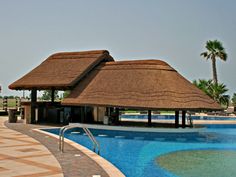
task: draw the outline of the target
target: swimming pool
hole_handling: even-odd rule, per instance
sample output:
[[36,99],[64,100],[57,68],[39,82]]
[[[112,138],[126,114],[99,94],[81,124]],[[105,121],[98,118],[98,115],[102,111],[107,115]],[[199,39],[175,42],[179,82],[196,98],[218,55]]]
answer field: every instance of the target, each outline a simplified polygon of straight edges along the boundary
[[[231,165],[235,163],[230,160],[221,162],[227,157],[234,157],[236,150],[236,127],[230,127],[226,128],[222,127],[207,126],[209,127],[205,129],[199,129],[199,131],[190,132],[185,132],[181,129],[170,129],[170,133],[166,128],[166,131],[154,132],[139,132],[119,130],[90,129],[90,130],[100,144],[101,148],[101,156],[108,160],[121,170],[127,177],[175,177],[179,176],[184,177],[189,175],[194,176],[193,173],[197,176],[222,177],[222,173],[218,171],[228,170],[224,172],[224,177],[229,177],[236,173],[235,168]],[[70,139],[92,150],[92,144],[85,135],[82,129],[78,128],[66,131],[65,137]],[[58,135],[59,129],[47,129],[47,131]],[[193,166],[200,168],[202,173],[205,171],[210,174],[198,174],[197,168],[193,168]],[[178,167],[178,164],[185,164],[183,167],[190,165],[187,169]],[[222,170],[215,163],[223,163]],[[169,165],[171,163],[171,159],[174,159],[174,167]],[[212,155],[207,159],[202,158],[208,156]],[[200,162],[203,166],[198,166]],[[202,164],[207,162],[211,164]],[[198,163],[193,165],[192,162]],[[214,170],[209,172],[213,168]]]
[[[196,116],[192,115],[191,118],[194,120],[236,120],[236,117],[217,116]],[[148,116],[145,114],[124,114],[120,115],[120,118],[123,119],[138,119],[140,120],[144,119],[148,119]],[[175,115],[162,115],[154,114],[153,116],[152,114],[152,119],[155,120],[175,120]]]

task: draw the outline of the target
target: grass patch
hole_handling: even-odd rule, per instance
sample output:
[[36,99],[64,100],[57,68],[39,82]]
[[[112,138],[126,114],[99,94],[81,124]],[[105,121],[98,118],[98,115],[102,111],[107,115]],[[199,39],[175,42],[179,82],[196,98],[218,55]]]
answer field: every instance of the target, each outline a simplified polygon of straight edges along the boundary
[[[16,107],[16,99],[8,99],[7,102],[8,108]],[[0,99],[0,109],[4,108],[3,107],[3,99]]]

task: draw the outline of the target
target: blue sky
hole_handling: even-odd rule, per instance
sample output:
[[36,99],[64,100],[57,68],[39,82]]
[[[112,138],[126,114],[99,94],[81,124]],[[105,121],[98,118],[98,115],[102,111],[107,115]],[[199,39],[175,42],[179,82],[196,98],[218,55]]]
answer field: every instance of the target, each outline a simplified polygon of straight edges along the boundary
[[206,61],[200,57],[200,53],[205,51],[204,47],[207,40],[212,40],[217,39],[222,41],[228,55],[228,62],[217,61],[218,81],[225,83],[230,90],[229,94],[236,92],[235,65],[236,67],[236,0],[230,0],[129,0],[69,0],[65,1],[61,0],[23,0],[19,1],[11,0],[0,0],[0,70],[0,83],[3,89],[1,95],[22,95],[22,92],[12,91],[8,89],[8,85],[31,70],[53,53],[63,51],[76,51],[100,49],[107,49],[116,60],[139,59],[161,59],[167,62],[186,78],[191,81],[195,79],[210,79],[212,76],[210,61]]

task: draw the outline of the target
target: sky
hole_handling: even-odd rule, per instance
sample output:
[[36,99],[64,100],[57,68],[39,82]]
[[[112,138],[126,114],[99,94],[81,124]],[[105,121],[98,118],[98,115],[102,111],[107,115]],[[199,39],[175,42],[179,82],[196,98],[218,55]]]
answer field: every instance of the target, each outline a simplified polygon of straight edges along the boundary
[[205,51],[205,44],[207,40],[218,40],[222,42],[228,54],[227,62],[217,61],[218,80],[226,85],[229,90],[228,94],[232,95],[236,90],[236,44],[236,0],[118,0],[49,0],[23,0],[19,1],[13,0],[0,0],[0,84],[2,88],[1,96],[10,95],[17,95],[22,96],[22,91],[13,91],[8,89],[8,85],[18,79],[44,61],[47,57],[56,52],[69,51],[77,51],[106,49],[117,60],[161,59],[165,61],[174,68],[189,81],[196,79],[212,79],[212,73],[211,62],[204,59],[199,54]]

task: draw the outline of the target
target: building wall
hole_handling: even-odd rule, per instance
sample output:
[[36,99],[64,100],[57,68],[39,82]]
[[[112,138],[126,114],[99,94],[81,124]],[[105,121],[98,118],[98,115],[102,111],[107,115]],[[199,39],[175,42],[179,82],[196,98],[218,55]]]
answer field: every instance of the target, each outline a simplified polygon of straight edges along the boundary
[[93,111],[94,121],[99,122],[103,122],[106,110],[106,108],[104,107],[94,107]]
[[24,110],[24,118],[26,121],[26,123],[30,123],[31,121],[31,106],[29,105],[25,105],[23,106]]

